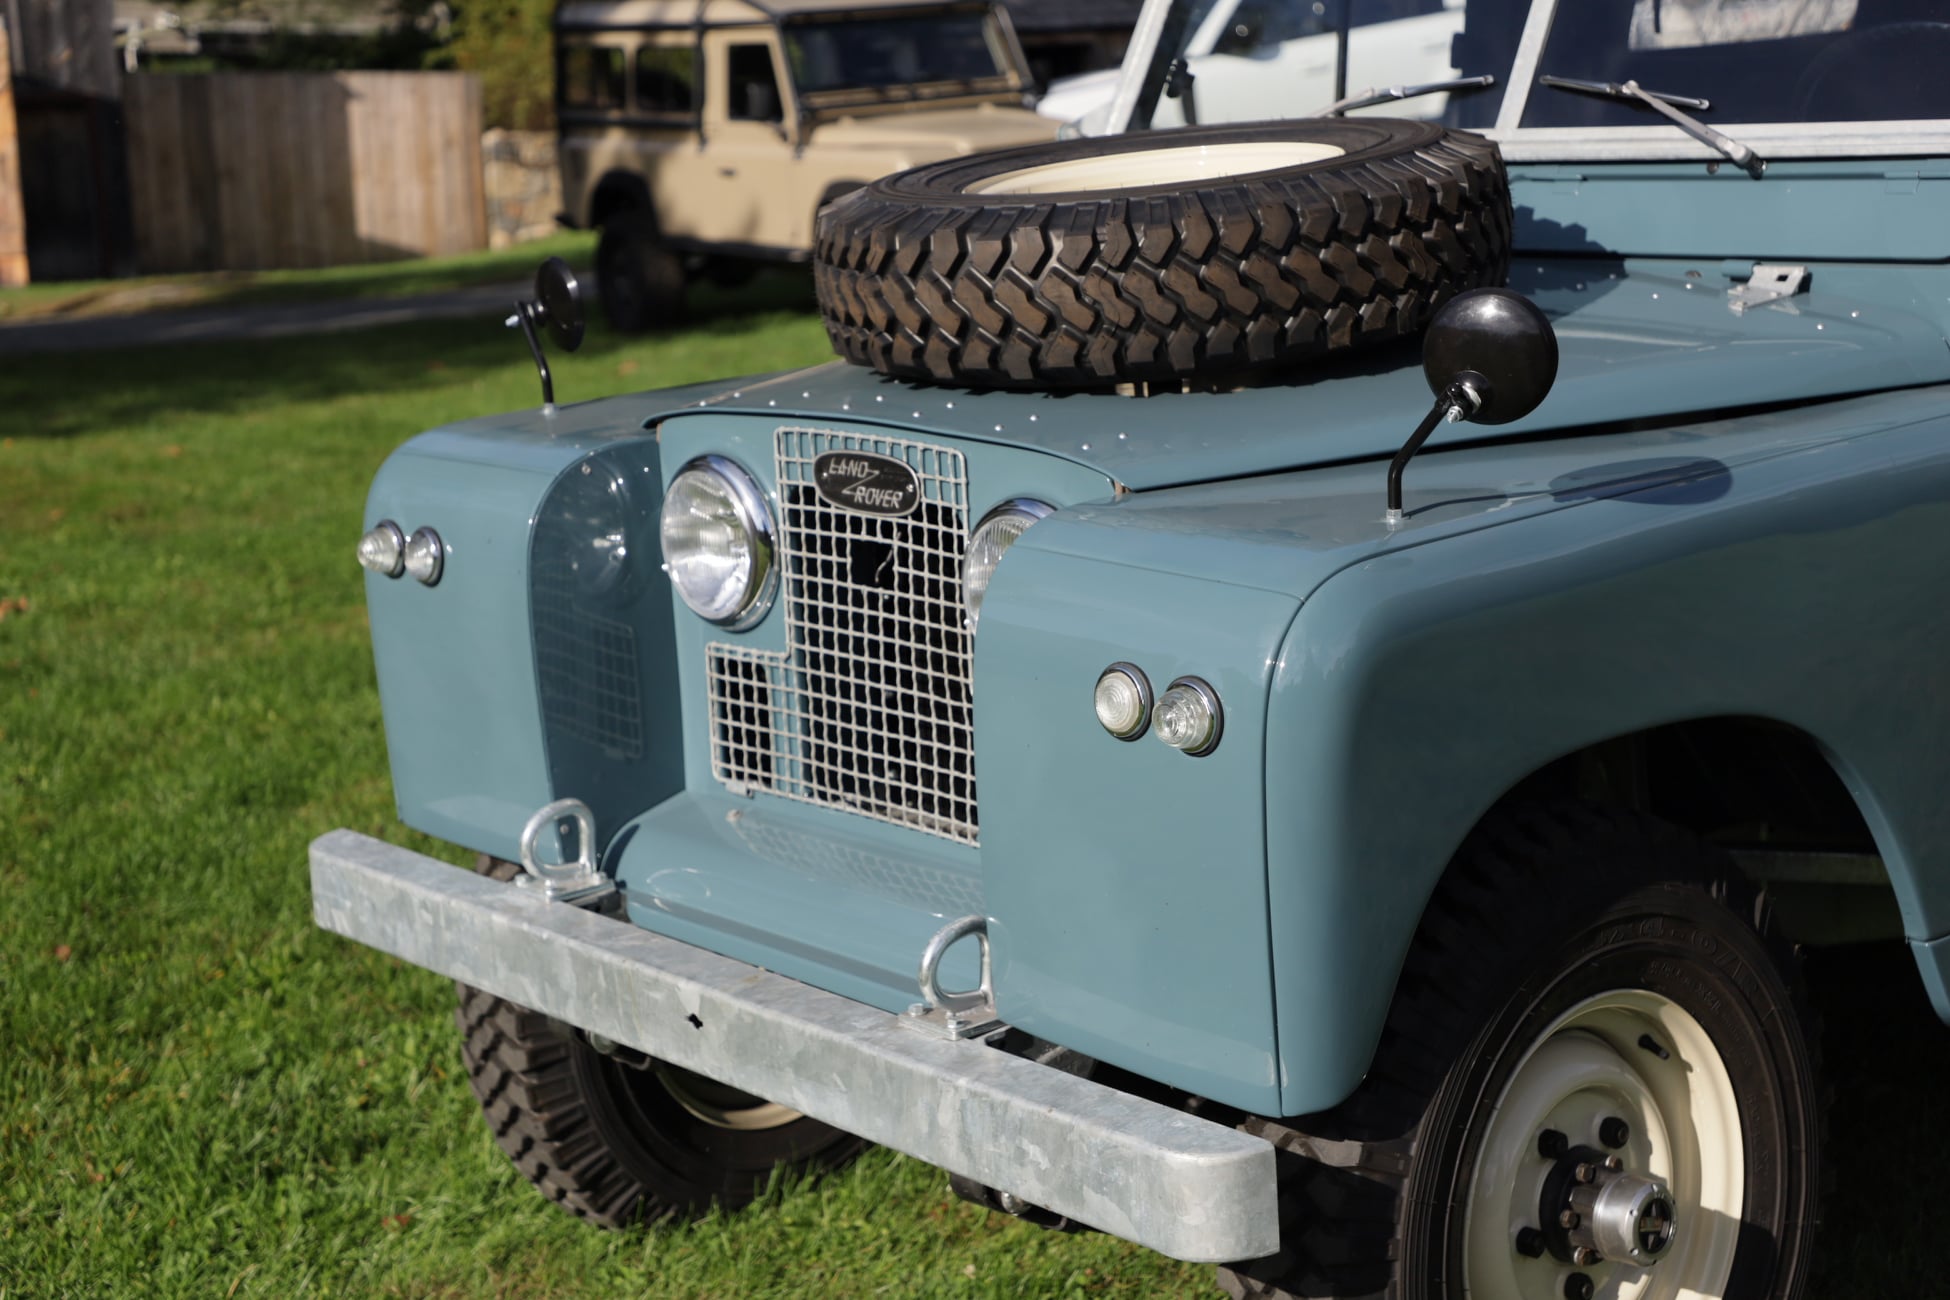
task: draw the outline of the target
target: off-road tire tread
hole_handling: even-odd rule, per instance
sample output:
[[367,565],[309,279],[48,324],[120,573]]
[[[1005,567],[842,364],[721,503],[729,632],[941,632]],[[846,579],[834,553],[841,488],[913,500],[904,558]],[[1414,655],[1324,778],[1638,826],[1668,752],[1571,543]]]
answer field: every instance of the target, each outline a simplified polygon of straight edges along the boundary
[[[1796,949],[1779,931],[1767,894],[1748,883],[1726,855],[1668,823],[1627,810],[1576,803],[1539,803],[1492,813],[1458,851],[1426,909],[1404,966],[1369,1074],[1354,1095],[1332,1111],[1285,1121],[1250,1117],[1240,1127],[1270,1140],[1279,1152],[1279,1201],[1285,1246],[1275,1257],[1218,1270],[1220,1288],[1237,1300],[1432,1300],[1406,1291],[1397,1264],[1406,1248],[1400,1233],[1400,1202],[1423,1134],[1455,1117],[1429,1115],[1430,1104],[1450,1067],[1539,955],[1538,933],[1559,933],[1567,918],[1595,918],[1610,901],[1648,884],[1704,890],[1756,934],[1785,982],[1810,1058],[1811,1077],[1820,1079],[1820,1023],[1808,997]],[[1817,1136],[1825,1136],[1827,1093],[1817,1091]]]
[[[638,1181],[605,1157],[601,1140],[570,1072],[571,1029],[560,1021],[458,982],[456,1020],[461,1033],[463,1062],[491,1133],[512,1162],[548,1199],[575,1216],[613,1229],[675,1210],[656,1201]],[[518,869],[513,863],[483,857],[476,870],[497,879],[510,880]]]
[[995,197],[982,207],[932,206],[878,182],[840,198],[820,213],[814,259],[815,286],[829,335],[839,355],[892,376],[980,387],[1066,388],[1164,382],[1286,367],[1351,347],[1416,332],[1454,294],[1506,280],[1513,216],[1507,180],[1496,145],[1478,136],[1446,131],[1424,146],[1368,162],[1276,173],[1139,196]]

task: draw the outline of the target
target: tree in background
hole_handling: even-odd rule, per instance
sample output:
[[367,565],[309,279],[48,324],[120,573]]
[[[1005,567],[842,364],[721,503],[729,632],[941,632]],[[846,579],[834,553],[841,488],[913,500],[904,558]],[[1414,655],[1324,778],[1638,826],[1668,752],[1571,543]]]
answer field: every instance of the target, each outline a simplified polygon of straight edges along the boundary
[[554,0],[462,0],[456,5],[452,37],[446,48],[434,56],[440,63],[478,74],[482,85],[485,126],[525,130],[553,129],[551,23]]

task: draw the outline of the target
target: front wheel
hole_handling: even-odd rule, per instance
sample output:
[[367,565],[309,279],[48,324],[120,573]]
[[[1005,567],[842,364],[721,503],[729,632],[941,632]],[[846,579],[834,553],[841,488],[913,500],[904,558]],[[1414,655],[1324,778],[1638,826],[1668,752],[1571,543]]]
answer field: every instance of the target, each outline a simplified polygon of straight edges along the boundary
[[1788,947],[1773,933],[1767,906],[1718,855],[1675,829],[1648,819],[1581,808],[1550,808],[1496,819],[1470,838],[1431,903],[1403,974],[1373,1070],[1356,1095],[1333,1112],[1286,1122],[1249,1122],[1284,1147],[1282,1191],[1291,1214],[1287,1252],[1221,1274],[1234,1296],[1481,1300],[1695,1300],[1790,1300],[1805,1295],[1815,1226],[1821,1123],[1811,1022]]
[[[784,1107],[628,1049],[603,1050],[559,1020],[459,984],[457,1016],[468,1074],[495,1138],[519,1170],[551,1200],[575,1215],[611,1228],[662,1217],[692,1217],[714,1204],[734,1210],[756,1198],[777,1171],[817,1170],[841,1165],[865,1147],[864,1141]],[[512,878],[514,864],[483,857],[478,870],[498,878]]]
[[597,288],[602,308],[612,328],[626,334],[671,325],[682,318],[687,280],[681,259],[662,241],[651,214],[638,208],[613,214],[603,222],[596,255]]

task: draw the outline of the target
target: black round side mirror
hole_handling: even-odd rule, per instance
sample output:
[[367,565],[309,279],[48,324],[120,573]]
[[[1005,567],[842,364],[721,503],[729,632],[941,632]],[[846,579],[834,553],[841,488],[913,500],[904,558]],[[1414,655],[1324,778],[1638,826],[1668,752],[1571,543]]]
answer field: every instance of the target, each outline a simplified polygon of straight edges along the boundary
[[577,350],[584,338],[585,323],[579,283],[571,267],[561,257],[549,257],[538,268],[535,281],[535,297],[540,309],[539,316],[555,343],[566,351]]
[[1462,292],[1439,309],[1425,335],[1423,366],[1431,390],[1441,399],[1459,380],[1475,395],[1476,407],[1465,415],[1472,422],[1496,425],[1518,420],[1536,408],[1552,388],[1558,366],[1558,346],[1552,326],[1542,310],[1526,298],[1503,289],[1480,288]]

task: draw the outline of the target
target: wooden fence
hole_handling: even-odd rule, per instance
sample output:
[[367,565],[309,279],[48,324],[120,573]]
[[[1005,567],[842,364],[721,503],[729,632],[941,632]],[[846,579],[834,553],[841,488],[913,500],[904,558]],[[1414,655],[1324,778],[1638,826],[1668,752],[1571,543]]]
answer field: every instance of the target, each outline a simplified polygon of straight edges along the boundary
[[29,280],[17,123],[12,84],[10,43],[6,26],[0,23],[0,287],[23,285]]
[[478,79],[463,73],[230,73],[186,76],[134,74],[124,80],[130,181],[138,264],[145,273],[309,267],[468,251],[487,245],[481,150],[481,99]]

